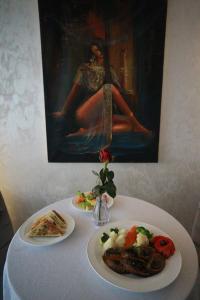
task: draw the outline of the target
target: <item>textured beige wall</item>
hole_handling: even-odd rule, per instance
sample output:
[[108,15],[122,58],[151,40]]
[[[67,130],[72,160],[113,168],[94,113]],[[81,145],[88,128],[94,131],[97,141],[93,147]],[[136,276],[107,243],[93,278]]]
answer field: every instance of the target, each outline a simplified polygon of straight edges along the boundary
[[[48,164],[47,159],[43,85],[40,37],[37,0],[0,0],[0,188],[4,195],[11,218],[16,229],[27,217],[40,208],[47,204],[74,194],[78,190],[88,190],[94,185],[95,179],[91,172],[92,169],[99,169],[99,164]],[[165,56],[161,122],[159,158],[159,164],[113,164],[111,169],[115,170],[118,193],[138,197],[155,204],[165,209],[177,218],[189,231],[190,229],[197,204],[200,199],[200,103],[199,99],[200,91],[200,1],[192,0],[169,0],[168,9]]]

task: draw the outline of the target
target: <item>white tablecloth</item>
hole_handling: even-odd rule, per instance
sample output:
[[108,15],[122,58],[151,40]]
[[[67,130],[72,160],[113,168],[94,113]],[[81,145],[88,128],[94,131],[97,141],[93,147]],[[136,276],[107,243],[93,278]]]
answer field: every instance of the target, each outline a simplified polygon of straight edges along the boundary
[[96,273],[90,265],[87,256],[87,245],[89,240],[92,235],[98,228],[94,226],[90,215],[80,212],[73,207],[71,203],[71,198],[57,202],[49,206],[49,208],[56,208],[60,211],[65,211],[73,217],[76,223],[74,231],[68,238],[57,244],[45,247],[36,247],[30,246],[21,241],[17,231],[10,245],[8,252],[4,270],[4,300],[14,299],[33,300],[60,299],[75,300],[80,299],[95,300],[113,300],[120,299],[127,300],[131,299],[144,300],[167,300],[171,299],[182,300],[186,299],[199,300],[199,286],[192,290],[195,283],[198,271],[198,267],[197,254],[193,243],[189,235],[180,223],[165,211],[153,205],[141,200],[129,197],[121,196],[117,196],[110,211],[111,215],[111,221],[126,220],[137,220],[154,225],[170,235],[175,240],[177,245],[181,252],[182,258],[182,268],[180,273],[176,280],[168,286],[158,291],[147,293],[134,293],[117,288],[106,282]]

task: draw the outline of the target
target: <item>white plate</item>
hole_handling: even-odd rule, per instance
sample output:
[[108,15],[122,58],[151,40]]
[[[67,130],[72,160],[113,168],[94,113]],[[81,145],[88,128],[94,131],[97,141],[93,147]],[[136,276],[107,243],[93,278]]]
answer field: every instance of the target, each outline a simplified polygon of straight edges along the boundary
[[134,225],[143,226],[155,235],[161,235],[170,236],[165,233],[156,227],[142,222],[136,221],[124,221],[122,222],[117,222],[108,224],[104,226],[95,232],[89,241],[87,249],[88,258],[91,265],[98,275],[106,281],[111,284],[122,289],[134,292],[148,292],[157,290],[161,289],[165,287],[174,281],[178,275],[181,269],[182,261],[180,252],[177,248],[174,255],[167,259],[165,267],[161,272],[153,276],[145,278],[134,275],[125,275],[119,274],[111,270],[104,262],[102,258],[103,252],[102,246],[100,244],[99,239],[103,232],[109,232],[110,228],[114,227],[123,228],[129,228]]
[[23,223],[19,229],[19,235],[21,239],[25,242],[34,246],[47,246],[55,244],[67,238],[73,231],[75,226],[75,222],[73,218],[69,215],[66,213],[62,211],[62,212],[58,209],[54,207],[53,209],[57,211],[65,220],[67,224],[67,227],[65,232],[64,235],[57,237],[29,237],[27,234],[33,222],[39,217],[51,210],[50,208],[45,209],[36,213],[29,218],[25,223]]
[[[88,210],[88,211],[82,208],[77,204],[75,200],[76,200],[76,197],[73,197],[72,201],[72,205],[77,209],[82,212],[86,213],[90,213],[94,210]],[[109,209],[113,204],[114,203],[114,199],[106,193],[103,193],[106,195],[107,199],[107,205]],[[88,192],[84,192],[84,194],[90,193]]]

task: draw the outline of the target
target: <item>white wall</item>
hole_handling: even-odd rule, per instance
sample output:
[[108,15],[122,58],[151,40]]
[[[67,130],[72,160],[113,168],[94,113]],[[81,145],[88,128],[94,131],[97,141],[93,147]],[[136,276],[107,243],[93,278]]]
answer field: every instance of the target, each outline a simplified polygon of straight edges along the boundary
[[[74,194],[78,190],[89,190],[96,182],[91,170],[100,168],[99,164],[79,163],[51,164],[47,160],[43,83],[39,23],[37,0],[0,0],[0,187],[14,225],[15,229],[30,215],[37,210],[47,204]],[[112,164],[111,168],[115,171],[118,193],[138,197],[155,204],[165,209],[177,218],[189,231],[190,229],[197,204],[200,199],[200,105],[199,97],[200,91],[200,1],[192,0],[169,0],[168,7],[162,104],[160,139],[159,163],[151,164]]]

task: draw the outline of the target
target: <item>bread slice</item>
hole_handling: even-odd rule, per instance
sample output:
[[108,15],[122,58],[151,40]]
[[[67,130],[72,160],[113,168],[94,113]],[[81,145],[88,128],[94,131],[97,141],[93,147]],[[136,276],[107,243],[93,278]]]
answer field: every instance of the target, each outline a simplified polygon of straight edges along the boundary
[[60,215],[57,211],[53,210],[52,210],[49,215],[54,221],[57,225],[64,229],[66,228],[66,222]]

